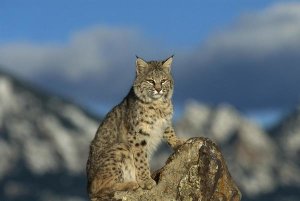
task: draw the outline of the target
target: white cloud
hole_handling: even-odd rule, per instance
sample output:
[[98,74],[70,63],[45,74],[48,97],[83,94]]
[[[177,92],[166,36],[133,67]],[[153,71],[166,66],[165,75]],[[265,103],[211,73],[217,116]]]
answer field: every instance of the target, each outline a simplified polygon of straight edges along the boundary
[[141,38],[141,34],[136,30],[128,28],[104,27],[98,26],[94,26],[75,33],[71,36],[69,41],[65,44],[40,44],[27,42],[27,43],[19,42],[21,43],[7,44],[0,46],[0,58],[1,64],[4,68],[8,68],[26,77],[32,77],[42,72],[55,71],[59,72],[67,78],[76,80],[80,79],[83,75],[87,75],[96,73],[100,76],[106,76],[112,69],[110,68],[120,68],[117,66],[113,66],[119,64],[123,60],[127,64],[130,57],[132,61],[134,64],[134,51],[145,52],[144,44],[148,47],[150,43]]
[[0,46],[0,61],[2,66],[20,74],[29,75],[42,69],[44,65],[53,59],[57,51],[61,49],[50,46],[35,45],[28,43],[21,42],[21,43],[8,44]]
[[291,3],[287,4],[277,4],[259,12],[243,15],[237,23],[226,31],[218,34],[209,39],[207,43],[207,48],[211,51],[216,51],[216,49],[224,50],[234,50],[239,49],[250,53],[261,54],[268,54],[281,48],[289,47],[293,47],[300,44],[299,38],[300,32],[300,3]]
[[[291,105],[298,101],[300,97],[300,93],[295,84],[300,80],[300,42],[299,38],[300,34],[300,3],[288,3],[286,4],[276,4],[262,11],[251,13],[241,16],[239,20],[234,24],[228,27],[225,31],[216,33],[207,39],[205,43],[182,62],[186,69],[177,77],[184,79],[188,78],[189,82],[181,82],[178,88],[185,92],[185,96],[212,102],[229,102],[241,107],[274,107]],[[196,95],[194,90],[188,90],[197,88]]]
[[[300,70],[300,3],[287,3],[285,4],[277,4],[259,12],[245,14],[240,17],[237,22],[223,31],[216,33],[207,39],[203,45],[186,51],[180,50],[175,51],[175,59],[173,71],[175,75],[176,86],[175,99],[182,100],[192,98],[215,103],[222,102],[228,102],[241,107],[263,107],[294,104],[300,97],[296,84],[299,80]],[[70,37],[69,41],[63,44],[53,44],[21,43],[0,45],[0,64],[14,72],[41,85],[68,95],[72,97],[84,97],[88,100],[107,103],[112,100],[120,100],[120,96],[125,95],[124,91],[128,90],[134,75],[134,55],[138,54],[146,59],[151,59],[155,58],[162,59],[173,53],[160,43],[147,38],[137,30],[124,27],[109,27],[95,26],[73,33]]]
[[98,25],[78,31],[72,34],[66,43],[53,43],[41,44],[30,42],[18,42],[2,45],[0,45],[0,67],[7,69],[32,82],[51,91],[56,92],[80,101],[99,102],[103,102],[107,103],[113,100],[120,100],[120,95],[128,90],[134,76],[135,55],[137,54],[145,59],[162,58],[169,56],[169,54],[164,54],[165,48],[160,46],[158,50],[154,42],[149,39],[144,38],[142,33],[135,29],[131,28],[102,26]]

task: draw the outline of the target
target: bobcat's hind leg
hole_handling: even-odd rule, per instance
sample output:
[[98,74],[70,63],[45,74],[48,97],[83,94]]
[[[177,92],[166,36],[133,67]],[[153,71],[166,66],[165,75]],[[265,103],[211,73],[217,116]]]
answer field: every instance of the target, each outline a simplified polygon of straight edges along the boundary
[[89,191],[90,198],[101,197],[102,195],[111,193],[115,191],[132,190],[136,190],[139,186],[136,180],[136,172],[134,163],[133,154],[130,149],[126,144],[121,143],[115,145],[108,150],[107,151],[102,159],[102,163],[98,171],[92,181],[90,186]]
[[100,180],[102,181],[97,180],[92,184],[94,188],[92,188],[90,193],[89,195],[90,199],[95,198],[101,198],[101,197],[112,193],[116,191],[120,191],[135,190],[139,187],[138,183],[134,181],[125,182],[121,183],[117,183],[116,180],[118,180],[114,177],[112,177],[105,180]]

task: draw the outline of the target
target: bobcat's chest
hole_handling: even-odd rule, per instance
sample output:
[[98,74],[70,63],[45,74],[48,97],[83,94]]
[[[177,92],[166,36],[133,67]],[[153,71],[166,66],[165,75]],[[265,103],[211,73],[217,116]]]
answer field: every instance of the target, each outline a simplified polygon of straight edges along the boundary
[[149,133],[150,135],[147,140],[147,145],[149,155],[151,155],[157,148],[161,141],[163,137],[164,132],[166,129],[166,128],[170,126],[170,120],[166,119],[157,119],[153,124],[149,130]]
[[138,144],[143,142],[144,146],[147,150],[149,156],[155,151],[162,140],[164,133],[167,128],[171,126],[172,110],[171,103],[166,103],[163,102],[152,105],[143,105],[135,111],[135,116],[136,118],[134,124],[135,133],[139,133]]

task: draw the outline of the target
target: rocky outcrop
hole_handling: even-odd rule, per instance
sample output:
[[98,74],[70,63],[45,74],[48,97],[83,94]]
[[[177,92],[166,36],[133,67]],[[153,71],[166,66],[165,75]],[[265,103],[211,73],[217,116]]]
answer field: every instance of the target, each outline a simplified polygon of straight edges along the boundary
[[241,193],[231,177],[224,159],[219,149],[215,143],[208,139],[199,137],[190,139],[170,156],[167,161],[165,166],[153,174],[153,178],[157,181],[157,186],[150,190],[145,190],[139,189],[135,191],[117,192],[110,198],[110,200],[145,201],[173,201],[177,200],[186,201],[194,200],[209,201],[237,201],[241,200]]

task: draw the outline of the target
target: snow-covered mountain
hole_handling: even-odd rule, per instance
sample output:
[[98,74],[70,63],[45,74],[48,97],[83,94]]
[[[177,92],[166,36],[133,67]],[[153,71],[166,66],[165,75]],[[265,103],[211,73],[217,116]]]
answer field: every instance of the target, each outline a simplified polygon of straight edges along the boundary
[[222,105],[211,107],[195,102],[191,102],[187,104],[183,117],[176,123],[176,130],[178,135],[187,138],[194,136],[205,136],[215,140],[221,148],[229,167],[230,172],[242,191],[245,200],[280,200],[285,201],[300,200],[300,117],[300,108],[281,122],[268,132],[246,118],[230,105]]
[[[95,133],[100,121],[100,119],[86,112],[80,107],[61,98],[45,94],[16,79],[9,75],[0,72],[0,200],[7,201],[87,201],[85,167],[88,154],[88,146]],[[239,111],[229,105],[221,105],[212,107],[196,102],[189,102],[186,106],[184,114],[175,124],[175,128],[178,135],[186,139],[196,136],[205,136],[215,140],[220,146],[228,164],[231,173],[243,192],[243,200],[260,201],[265,200],[292,201],[300,200],[300,107],[285,118],[277,125],[269,131],[265,131],[257,125],[244,117]],[[170,149],[165,146],[158,151],[152,160],[152,167],[158,168],[162,166],[165,160],[170,153]]]
[[98,122],[93,116],[88,114],[79,107],[73,104],[56,97],[46,95],[36,90],[6,74],[0,73],[0,187],[0,200],[6,201],[29,200],[86,200],[85,188],[86,183],[85,178],[85,165],[87,157],[89,144],[98,126]]
[[278,152],[277,151],[276,145],[264,131],[256,125],[243,117],[232,107],[228,105],[222,105],[215,107],[210,107],[194,102],[190,102],[187,106],[184,114],[181,120],[176,124],[176,128],[178,135],[184,135],[189,137],[196,136],[206,136],[216,141],[218,145],[220,145],[229,165],[230,171],[232,175],[242,189],[249,195],[256,195],[274,190],[277,182],[272,173],[274,169],[276,162],[274,153]]
[[277,125],[270,130],[270,132],[275,139],[280,151],[279,155],[286,162],[278,164],[280,166],[278,174],[283,184],[289,186],[296,186],[300,187],[300,106],[295,109],[292,113],[288,115]]

